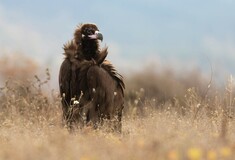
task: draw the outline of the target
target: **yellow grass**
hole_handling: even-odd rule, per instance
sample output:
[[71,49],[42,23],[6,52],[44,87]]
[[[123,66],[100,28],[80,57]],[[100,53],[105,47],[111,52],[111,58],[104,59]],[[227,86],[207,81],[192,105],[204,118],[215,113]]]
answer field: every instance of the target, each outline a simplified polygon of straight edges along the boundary
[[1,120],[0,127],[0,159],[35,160],[39,159],[62,160],[68,160],[79,159],[83,160],[122,159],[131,159],[135,160],[150,159],[172,160],[187,159],[193,160],[206,159],[210,160],[217,159],[235,159],[235,122],[232,118],[228,123],[228,127],[226,135],[226,139],[220,138],[221,128],[221,116],[208,118],[205,114],[199,119],[193,121],[191,116],[179,116],[177,113],[170,110],[160,111],[152,110],[147,108],[145,111],[147,116],[130,116],[126,115],[123,120],[123,134],[108,133],[103,130],[93,130],[87,127],[72,134],[68,132],[66,128],[62,127],[61,122],[61,111],[57,103],[54,107],[40,115],[33,113],[32,117],[28,118],[23,115],[12,112],[13,116]]
[[[5,85],[0,88],[0,160],[10,159],[15,160],[104,160],[119,160],[123,159],[132,160],[235,160],[235,138],[234,97],[233,92],[234,88],[232,76],[228,82],[223,93],[216,93],[204,96],[198,92],[196,86],[185,89],[180,89],[181,96],[171,98],[172,94],[165,100],[158,100],[159,97],[153,98],[155,91],[148,97],[145,88],[155,88],[151,86],[140,86],[140,90],[134,91],[130,94],[127,92],[123,121],[122,133],[118,134],[106,132],[105,128],[97,130],[87,127],[70,134],[62,124],[62,113],[60,101],[57,91],[44,93],[43,89],[48,88],[47,83],[50,79],[49,71],[47,71],[47,79],[41,80],[36,75],[35,80],[13,81],[7,81]],[[174,91],[175,86],[172,83],[169,92]],[[169,85],[167,84],[158,84],[156,91],[159,91],[159,86]],[[165,91],[162,87],[158,95]],[[161,83],[165,82],[164,78]]]

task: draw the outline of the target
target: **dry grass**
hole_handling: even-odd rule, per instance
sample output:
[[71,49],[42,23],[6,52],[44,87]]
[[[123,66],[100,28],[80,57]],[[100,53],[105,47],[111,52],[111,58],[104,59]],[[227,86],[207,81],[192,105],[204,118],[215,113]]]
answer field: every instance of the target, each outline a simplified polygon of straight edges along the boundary
[[[233,159],[234,145],[232,141],[228,143],[219,138],[220,130],[220,123],[215,120],[205,119],[194,124],[187,118],[183,119],[171,114],[154,112],[147,117],[143,118],[125,118],[123,125],[123,135],[115,135],[101,131],[93,131],[88,128],[78,132],[72,135],[68,133],[66,129],[60,127],[60,125],[55,123],[53,125],[42,118],[39,122],[34,123],[6,120],[1,126],[1,130],[0,132],[1,138],[0,145],[1,143],[0,159],[55,159],[57,160],[62,159],[146,159],[178,159],[187,159],[188,155],[193,157],[190,159],[196,159],[193,154],[201,151],[201,157],[205,158],[212,150],[220,160],[222,156],[227,159]],[[230,130],[227,136],[228,140],[234,140],[234,122],[230,122],[229,126]],[[221,149],[226,149],[228,153],[223,153]],[[171,154],[177,154],[177,157],[171,157]]]
[[[225,108],[221,104],[218,99],[223,99],[229,103],[230,107],[233,105],[232,82],[227,85],[227,91],[224,98],[218,97],[213,110],[208,107],[207,101],[199,103],[200,99],[193,87],[187,91],[185,95],[185,105],[186,111],[183,115],[180,109],[170,103],[166,103],[159,108],[153,105],[149,106],[145,105],[141,110],[141,115],[137,113],[138,105],[131,107],[125,112],[125,116],[123,120],[123,134],[117,134],[109,133],[104,130],[93,130],[87,127],[72,134],[68,133],[67,129],[62,126],[61,119],[61,111],[60,100],[54,91],[51,95],[43,93],[41,89],[44,84],[38,77],[36,80],[19,87],[12,82],[8,82],[5,87],[1,88],[0,136],[0,159],[16,159],[20,160],[43,159],[57,160],[72,159],[92,160],[107,159],[164,159],[168,160],[187,159],[197,160],[198,159],[235,159],[235,120],[225,112]],[[21,91],[27,90],[26,93]]]
[[[151,83],[142,81],[141,76],[137,76],[133,82],[138,88],[127,88],[126,105],[123,121],[123,130],[122,134],[107,133],[105,129],[95,130],[88,127],[71,134],[67,130],[62,124],[62,113],[60,99],[57,92],[53,91],[44,93],[44,89],[48,87],[47,83],[51,78],[48,70],[44,81],[37,77],[29,80],[26,78],[22,81],[8,80],[0,90],[0,159],[35,160],[39,159],[64,160],[81,159],[79,160],[127,159],[140,160],[144,159],[177,160],[231,160],[235,159],[235,145],[234,92],[234,79],[230,77],[224,90],[204,95],[196,84],[192,84],[189,78],[187,86],[183,86],[184,81],[178,81],[175,84],[176,79],[168,80],[166,76],[151,77]],[[164,99],[159,99],[159,96],[166,86]],[[155,92],[149,90],[155,88]]]

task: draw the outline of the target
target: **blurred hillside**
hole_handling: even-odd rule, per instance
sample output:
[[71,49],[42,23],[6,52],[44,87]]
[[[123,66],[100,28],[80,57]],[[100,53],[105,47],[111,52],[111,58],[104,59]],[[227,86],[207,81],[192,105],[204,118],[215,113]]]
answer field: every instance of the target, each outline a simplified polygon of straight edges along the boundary
[[13,54],[5,54],[0,56],[0,70],[1,80],[2,82],[5,81],[10,78],[11,79],[15,80],[24,81],[28,79],[31,79],[34,75],[36,73],[39,71],[39,65],[32,59],[28,57],[23,54],[17,53]]
[[[131,94],[134,91],[144,90],[145,96],[153,98],[159,97],[161,99],[168,99],[174,96],[183,94],[184,91],[194,85],[201,93],[207,86],[209,81],[210,76],[209,74],[206,78],[199,69],[194,69],[190,71],[180,73],[175,71],[172,65],[172,68],[167,68],[160,70],[160,71],[154,68],[158,68],[154,65],[150,67],[146,67],[140,71],[124,75],[125,80],[127,89],[126,91]],[[25,83],[28,81],[35,79],[36,75],[43,78],[47,66],[41,66],[33,59],[23,54],[17,53],[12,54],[4,54],[0,56],[0,81],[2,85],[8,80],[18,81],[20,83]],[[59,66],[57,71],[59,73]],[[57,83],[56,81],[51,83]],[[56,73],[52,73],[53,75]]]
[[[126,98],[127,104],[134,105],[132,104],[138,103],[138,105],[146,103],[146,101],[150,100],[154,100],[154,104],[160,104],[162,105],[169,101],[173,103],[177,97],[181,101],[184,97],[188,89],[193,87],[198,94],[202,97],[212,93],[215,93],[216,87],[213,81],[211,81],[211,75],[204,75],[203,72],[196,68],[189,71],[181,71],[181,72],[174,70],[174,66],[169,66],[160,70],[154,65],[146,67],[140,71],[124,75],[124,79],[126,84]],[[58,91],[57,77],[50,78],[50,75],[58,75],[58,73],[50,73],[49,69],[46,70],[47,66],[41,66],[33,59],[22,54],[10,54],[6,55],[2,55],[0,58],[0,76],[1,86],[4,86],[5,82],[13,82],[19,86],[29,86],[33,83],[37,83],[41,87],[43,83],[47,83],[47,87],[43,88],[48,90],[46,91],[54,90]],[[51,82],[56,88],[49,88]],[[59,66],[58,69],[56,72],[59,72]],[[210,87],[208,91],[208,84]]]

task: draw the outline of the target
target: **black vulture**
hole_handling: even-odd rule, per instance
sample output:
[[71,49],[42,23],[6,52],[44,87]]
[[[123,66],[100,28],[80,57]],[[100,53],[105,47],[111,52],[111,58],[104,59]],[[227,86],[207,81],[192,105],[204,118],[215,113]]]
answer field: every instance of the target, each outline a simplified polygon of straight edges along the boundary
[[73,40],[64,45],[65,57],[64,61],[62,62],[59,74],[59,80],[60,94],[62,98],[62,102],[63,118],[70,129],[74,128],[74,126],[82,126],[90,124],[95,128],[101,124],[101,126],[106,119],[109,122],[111,129],[116,131],[121,132],[121,127],[122,111],[124,107],[124,89],[125,87],[123,77],[119,74],[111,63],[105,59],[108,53],[107,46],[100,50],[99,40],[103,41],[103,37],[95,24],[88,23],[79,25],[75,31]]

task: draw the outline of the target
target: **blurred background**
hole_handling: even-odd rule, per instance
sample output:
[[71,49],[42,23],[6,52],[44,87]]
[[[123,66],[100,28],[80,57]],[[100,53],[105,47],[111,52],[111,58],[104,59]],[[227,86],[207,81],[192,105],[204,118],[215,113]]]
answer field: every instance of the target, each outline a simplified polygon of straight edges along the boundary
[[196,85],[202,82],[206,87],[213,71],[213,82],[224,84],[229,75],[235,73],[235,14],[234,9],[235,5],[235,1],[231,0],[196,0],[198,1],[186,0],[171,1],[169,0],[146,0],[92,1],[70,0],[64,1],[53,0],[49,1],[45,0],[36,1],[24,0],[19,1],[11,0],[1,0],[0,5],[0,78],[2,84],[10,77],[14,77],[17,79],[24,79],[32,77],[36,74],[39,74],[49,68],[51,76],[51,88],[59,89],[57,79],[60,65],[63,60],[63,44],[72,39],[74,30],[78,24],[89,22],[96,23],[104,36],[104,40],[100,46],[109,46],[109,53],[108,58],[124,76],[127,81],[131,77],[135,77],[136,86],[140,88],[145,84],[151,88],[149,82],[153,83],[158,82],[167,82],[165,85],[167,89],[162,84],[160,90],[166,91],[168,89],[183,84]]

